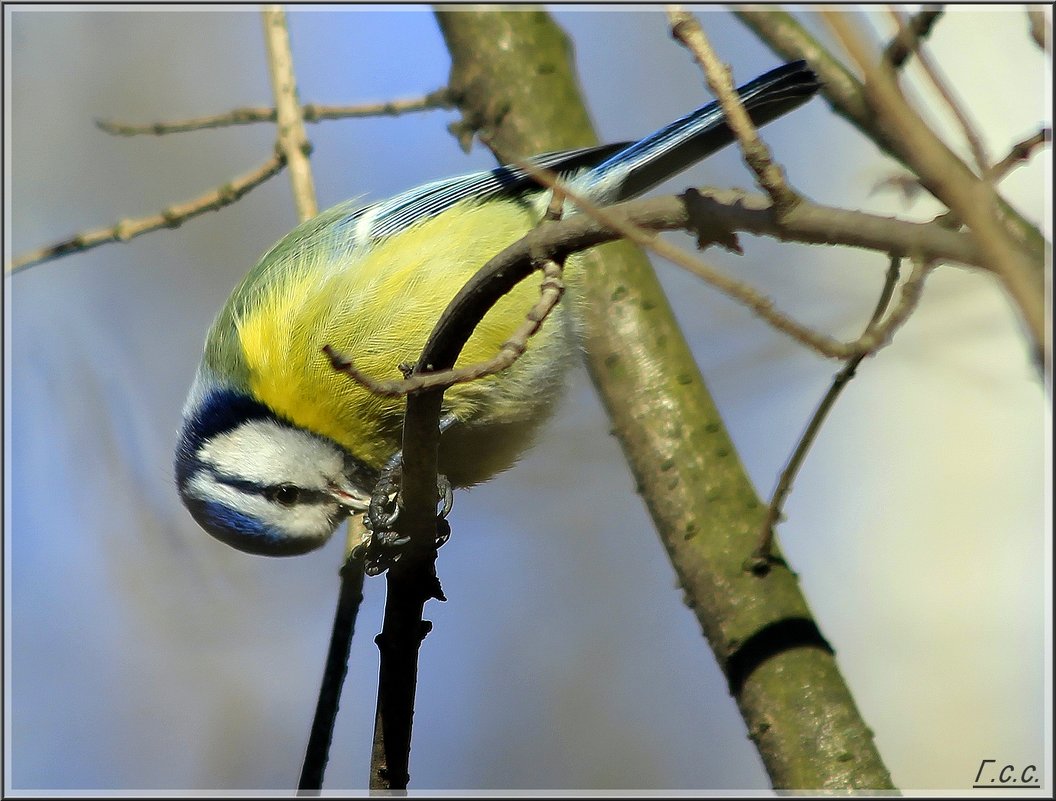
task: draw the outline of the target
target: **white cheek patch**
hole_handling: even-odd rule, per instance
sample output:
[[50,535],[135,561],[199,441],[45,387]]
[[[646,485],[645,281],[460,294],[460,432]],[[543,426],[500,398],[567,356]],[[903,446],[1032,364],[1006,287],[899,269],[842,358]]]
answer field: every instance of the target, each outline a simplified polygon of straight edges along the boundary
[[275,486],[288,483],[307,489],[324,490],[328,484],[328,478],[342,475],[344,464],[343,454],[337,447],[307,432],[291,428],[269,420],[251,420],[203,444],[198,455],[200,460],[222,474],[232,476],[264,486]]
[[338,503],[312,504],[299,504],[287,507],[269,501],[261,494],[244,491],[218,480],[206,471],[199,471],[186,483],[186,491],[190,496],[206,501],[222,504],[250,517],[275,530],[279,530],[294,538],[305,537],[316,539],[332,530],[337,523]]

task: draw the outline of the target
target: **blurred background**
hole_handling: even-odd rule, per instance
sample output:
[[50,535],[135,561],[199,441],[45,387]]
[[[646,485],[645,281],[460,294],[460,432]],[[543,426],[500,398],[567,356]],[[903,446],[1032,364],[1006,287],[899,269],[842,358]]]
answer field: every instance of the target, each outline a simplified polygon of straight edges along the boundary
[[[76,254],[5,279],[5,790],[287,790],[295,786],[319,684],[337,592],[342,536],[308,556],[274,560],[240,553],[204,535],[180,505],[171,475],[171,455],[183,403],[211,320],[237,281],[296,220],[284,173],[224,210],[131,241]],[[987,274],[943,267],[929,278],[921,307],[887,349],[865,363],[833,412],[789,499],[779,537],[897,785],[905,789],[965,788],[984,759],[1035,765],[1051,789],[1051,625],[1050,404],[1005,294]],[[585,371],[574,370],[564,405],[537,444],[512,471],[455,499],[452,536],[437,564],[449,601],[426,607],[435,628],[423,646],[410,770],[413,789],[669,789],[764,791],[770,786],[719,669],[679,591]],[[272,102],[257,9],[8,8],[4,11],[7,88],[6,257],[197,196],[264,162],[276,135],[266,124],[161,137],[114,138],[95,128],[95,118],[153,123]],[[800,348],[686,273],[656,265],[759,494],[764,498],[838,366]],[[290,9],[290,31],[302,101],[347,104],[419,95],[445,84],[450,60],[427,7],[302,8]],[[635,139],[708,100],[701,72],[670,36],[662,8],[553,7],[572,40],[588,106],[603,140]],[[1051,61],[1030,41],[1023,7],[950,7],[927,44],[978,124],[993,159],[1051,120]],[[493,164],[483,147],[465,156],[446,129],[456,111],[310,125],[320,207],[355,196],[379,200],[421,182]],[[743,258],[710,249],[705,258],[759,288],[800,319],[846,340],[858,335],[876,300],[887,264],[880,255],[743,238]],[[936,203],[871,190],[898,168],[817,99],[763,133],[796,187],[817,202],[924,220],[937,212]],[[327,789],[366,789],[384,581],[368,579],[327,776]],[[727,11],[700,8],[706,30],[740,84],[780,62]],[[1051,154],[1045,149],[1003,182],[1003,193],[1051,238]],[[728,149],[665,186],[753,186],[736,150]],[[910,90],[959,153],[967,153],[951,117],[912,65]],[[888,40],[890,18],[870,9],[860,19]],[[829,40],[819,20],[807,14],[810,29]]]

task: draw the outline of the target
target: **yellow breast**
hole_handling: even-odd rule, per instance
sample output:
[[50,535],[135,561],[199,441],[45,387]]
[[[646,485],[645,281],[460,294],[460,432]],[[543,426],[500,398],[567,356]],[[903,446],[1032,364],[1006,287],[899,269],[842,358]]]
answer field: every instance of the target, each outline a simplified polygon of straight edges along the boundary
[[[468,279],[491,257],[526,233],[536,223],[535,214],[524,204],[505,201],[483,204],[465,203],[415,225],[364,252],[340,252],[340,248],[316,247],[294,257],[299,260],[259,292],[235,324],[248,369],[251,390],[257,398],[294,423],[335,440],[371,466],[380,467],[399,446],[404,400],[378,397],[332,369],[321,349],[326,344],[353,358],[358,368],[379,379],[400,378],[399,364],[415,363],[437,319]],[[552,384],[572,345],[562,319],[551,319],[529,344],[528,353],[504,374],[447,390],[444,408],[466,422],[528,420],[553,393],[545,385]],[[523,281],[488,313],[469,340],[457,364],[464,365],[488,359],[514,331],[538,297],[538,281]]]

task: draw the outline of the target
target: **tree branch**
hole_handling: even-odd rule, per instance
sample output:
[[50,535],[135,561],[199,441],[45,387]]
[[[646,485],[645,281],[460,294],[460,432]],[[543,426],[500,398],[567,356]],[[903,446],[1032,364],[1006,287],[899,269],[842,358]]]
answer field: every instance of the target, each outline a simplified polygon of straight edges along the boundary
[[[777,54],[786,59],[805,59],[818,76],[821,84],[821,92],[835,112],[849,121],[888,154],[912,170],[911,158],[867,103],[862,83],[790,14],[784,11],[762,10],[757,6],[737,6],[735,12],[738,18]],[[1038,229],[998,195],[997,200],[1002,222],[1014,237],[1028,249],[1037,267],[1036,285],[1041,288],[1043,281],[1042,268],[1052,249]],[[946,164],[961,178],[975,177],[970,169],[942,144],[946,152]],[[935,196],[939,195],[928,176],[919,176],[921,185]]]
[[1014,168],[1029,160],[1037,149],[1043,145],[1051,143],[1052,139],[1052,128],[1043,126],[1037,133],[1014,145],[1006,156],[999,162],[993,165],[986,176],[987,180],[997,183],[1004,179]]
[[[156,136],[232,126],[277,121],[277,113],[275,107],[242,107],[225,113],[182,120],[166,121],[144,124],[134,124],[118,121],[96,120],[97,127],[110,134],[121,136],[152,135]],[[350,105],[332,105],[309,103],[301,106],[301,116],[305,123],[316,123],[323,121],[378,116],[395,116],[422,111],[451,108],[453,104],[446,87],[419,97]]]
[[[358,612],[363,598],[364,560],[351,556],[355,549],[348,548],[348,557],[341,571],[341,583],[321,685],[298,784],[298,791],[319,790],[322,786],[344,681]],[[354,520],[348,523],[351,532],[354,526],[361,527]]]
[[704,71],[707,85],[722,107],[727,123],[739,142],[745,161],[755,174],[759,185],[773,200],[779,215],[793,208],[799,201],[799,197],[787,184],[783,171],[771,158],[768,148],[760,139],[757,131],[746,111],[732,82],[730,68],[721,62],[710,44],[699,21],[679,6],[669,6],[667,13],[673,36],[687,48]]
[[1050,44],[1051,26],[1046,15],[1045,6],[1038,6],[1028,6],[1027,11],[1030,34],[1037,46],[1047,54],[1050,53],[1051,43]]
[[81,232],[66,240],[18,256],[5,266],[5,273],[13,274],[31,266],[67,255],[84,251],[111,242],[126,242],[141,235],[163,228],[175,228],[187,220],[209,211],[217,210],[236,201],[249,191],[281,171],[286,162],[280,153],[276,153],[259,167],[231,181],[192,200],[171,205],[156,215],[146,217],[123,220],[108,228]]
[[281,6],[270,5],[262,9],[268,64],[277,113],[279,140],[279,147],[285,156],[289,169],[292,190],[299,220],[302,222],[316,215],[318,210],[308,154],[311,148],[304,129],[294,73],[285,13]]
[[556,176],[521,160],[513,162],[548,187],[557,187],[582,213],[565,220],[542,225],[489,260],[467,286],[466,293],[482,291],[478,288],[503,276],[502,291],[507,292],[543,263],[542,296],[521,327],[493,358],[481,363],[448,370],[435,369],[399,380],[379,380],[358,370],[353,359],[324,346],[332,366],[376,394],[397,397],[479,379],[509,367],[523,351],[527,341],[559,299],[563,287],[557,262],[576,252],[625,237],[688,270],[753,311],[772,326],[826,357],[847,359],[876,348],[876,332],[887,335],[886,325],[848,344],[811,330],[773,308],[773,303],[749,285],[718,272],[688,252],[654,236],[654,231],[683,229],[696,234],[700,248],[716,242],[739,252],[735,231],[773,235],[785,241],[815,244],[839,244],[890,253],[908,254],[925,261],[961,261],[969,265],[981,260],[969,237],[934,223],[910,223],[803,202],[793,213],[778,217],[771,200],[762,196],[717,189],[689,190],[682,196],[629,201],[602,209],[558,182]]
[[990,183],[977,177],[950,151],[906,102],[899,89],[890,66],[875,56],[845,14],[827,11],[823,14],[865,75],[864,91],[867,101],[908,164],[921,178],[921,182],[969,228],[993,271],[997,273],[1014,301],[1027,328],[1037,365],[1041,368],[1048,363],[1049,348],[1045,320],[1045,302],[1043,280],[1044,264],[1033,262],[1010,236],[1007,229],[999,220],[995,193]]
[[943,5],[926,6],[911,17],[907,23],[899,28],[898,32],[884,51],[884,58],[896,69],[900,69],[905,63],[918,49],[920,42],[929,36],[936,22],[940,19],[944,12]]
[[[890,780],[823,639],[818,632],[791,572],[781,567],[757,578],[742,564],[755,546],[762,511],[648,262],[628,247],[609,245],[579,258],[590,370],[690,604],[721,664],[775,787],[890,787]],[[596,143],[575,84],[566,39],[547,16],[538,12],[457,10],[437,12],[453,61],[451,87],[459,93],[466,132],[484,128],[503,153],[535,153]],[[581,214],[554,225],[602,226]],[[810,686],[809,700],[801,693]]]
[[959,123],[971,150],[980,174],[985,175],[990,169],[989,159],[981,138],[967,112],[954,95],[945,76],[919,40],[915,38],[902,14],[897,8],[889,7],[889,11],[901,35],[907,40],[913,40],[918,62],[932,84],[938,92]]
[[[767,514],[761,526],[760,541],[755,556],[759,561],[756,570],[770,569],[775,526],[781,520],[784,503],[801,466],[816,438],[829,412],[842,391],[853,377],[859,364],[870,352],[863,350],[848,360],[835,377],[829,389],[811,417],[779,478],[767,509]],[[893,294],[899,275],[901,258],[896,256],[891,258],[888,272],[879,298],[873,313],[861,337],[867,337],[884,315]]]

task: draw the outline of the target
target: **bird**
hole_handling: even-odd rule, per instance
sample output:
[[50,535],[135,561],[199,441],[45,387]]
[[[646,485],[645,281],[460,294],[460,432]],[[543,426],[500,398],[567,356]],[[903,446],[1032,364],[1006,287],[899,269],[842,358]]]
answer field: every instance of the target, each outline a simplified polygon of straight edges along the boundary
[[[300,555],[323,545],[347,516],[364,512],[383,469],[400,452],[405,399],[379,396],[335,370],[323,347],[352,356],[359,371],[378,379],[401,378],[400,365],[416,362],[436,321],[467,280],[493,256],[538,225],[552,196],[519,166],[504,166],[427,183],[380,202],[345,201],[300,224],[273,246],[235,288],[211,326],[183,412],[175,452],[175,478],[181,500],[201,527],[219,540],[244,552],[273,556]],[[563,386],[563,372],[579,348],[574,283],[576,256],[565,265],[570,289],[516,363],[498,374],[450,387],[444,397],[439,465],[452,487],[472,487],[512,465],[551,413]],[[528,161],[558,174],[572,189],[598,205],[633,198],[734,141],[720,105],[712,101],[640,140],[541,154]],[[817,77],[804,61],[779,66],[737,89],[742,103],[758,127],[806,103],[820,87]],[[524,280],[488,312],[468,340],[456,366],[481,362],[496,353],[538,298],[538,287]]]

